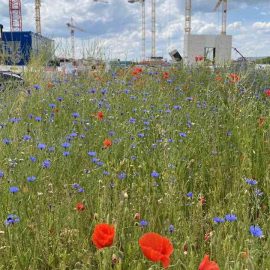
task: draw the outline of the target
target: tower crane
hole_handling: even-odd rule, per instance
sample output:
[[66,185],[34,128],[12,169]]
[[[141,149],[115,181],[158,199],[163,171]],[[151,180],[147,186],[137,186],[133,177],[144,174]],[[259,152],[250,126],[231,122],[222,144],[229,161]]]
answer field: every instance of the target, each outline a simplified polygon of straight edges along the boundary
[[152,44],[151,57],[154,58],[156,57],[156,0],[152,0]]
[[141,25],[142,43],[142,47],[141,56],[142,60],[145,60],[145,0],[128,0],[129,3],[137,3],[135,2],[141,3]]
[[10,30],[11,32],[16,31],[22,31],[22,23],[21,6],[21,0],[9,0],[9,5],[10,23]]
[[192,7],[191,0],[186,0],[185,3],[185,32],[186,34],[190,34],[191,30],[191,13]]
[[36,29],[36,33],[40,34],[41,36],[41,21],[40,14],[41,0],[35,0],[35,15]]
[[71,43],[72,55],[73,60],[75,60],[75,30],[82,31],[80,32],[85,32],[85,30],[79,27],[74,25],[74,21],[72,17],[69,24],[68,22],[66,25],[67,25],[67,26],[70,30]]
[[220,6],[222,3],[222,25],[221,34],[226,35],[227,19],[227,12],[228,4],[228,0],[218,0],[218,1],[214,9],[215,12]]

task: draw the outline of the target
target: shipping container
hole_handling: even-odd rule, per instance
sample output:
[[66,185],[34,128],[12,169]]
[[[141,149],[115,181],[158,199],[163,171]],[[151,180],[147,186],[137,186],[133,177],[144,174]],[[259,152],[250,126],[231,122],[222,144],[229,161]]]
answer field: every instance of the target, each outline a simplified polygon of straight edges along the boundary
[[2,44],[3,48],[2,49],[4,56],[6,60],[5,61],[7,65],[27,65],[32,55],[34,56],[38,54],[43,51],[47,53],[50,58],[53,58],[54,52],[54,41],[50,39],[37,34],[30,31],[23,31],[21,32],[3,32],[2,40]]

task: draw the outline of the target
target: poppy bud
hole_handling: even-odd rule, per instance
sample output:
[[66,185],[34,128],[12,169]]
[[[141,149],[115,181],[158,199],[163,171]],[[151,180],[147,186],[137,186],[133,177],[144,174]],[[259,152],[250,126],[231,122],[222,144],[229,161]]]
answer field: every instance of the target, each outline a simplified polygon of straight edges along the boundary
[[76,210],[80,212],[85,210],[85,207],[83,203],[80,202],[76,204]]
[[117,256],[115,255],[117,254],[113,254],[112,257],[112,265],[118,264],[117,263],[119,260]]
[[136,213],[134,216],[135,221],[136,220],[140,220],[141,218],[141,217],[140,213]]

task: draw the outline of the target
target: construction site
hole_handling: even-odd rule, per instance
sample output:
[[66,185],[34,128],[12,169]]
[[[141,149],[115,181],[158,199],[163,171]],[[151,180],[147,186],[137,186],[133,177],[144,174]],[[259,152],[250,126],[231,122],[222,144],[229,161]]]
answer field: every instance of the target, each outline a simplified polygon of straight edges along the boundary
[[[212,11],[218,11],[222,14],[219,34],[209,34],[205,35],[192,33],[192,0],[182,0],[185,7],[184,16],[185,16],[183,33],[184,37],[183,51],[179,51],[177,48],[167,52],[172,59],[164,61],[163,55],[157,55],[157,44],[158,40],[157,31],[156,0],[148,0],[151,7],[151,31],[147,31],[146,26],[146,5],[148,2],[144,0],[126,0],[130,4],[139,4],[141,9],[140,23],[141,41],[141,45],[140,60],[134,61],[142,65],[166,65],[170,62],[173,63],[180,62],[186,65],[193,65],[199,62],[205,62],[211,65],[222,65],[229,64],[232,60],[232,50],[234,50],[242,61],[248,60],[235,48],[233,48],[233,37],[227,33],[228,0],[218,0]],[[26,67],[32,57],[45,52],[48,58],[58,65],[69,66],[69,69],[79,66],[89,66],[94,70],[102,61],[102,59],[96,59],[84,55],[79,58],[76,53],[75,34],[77,31],[82,32],[87,32],[83,28],[77,25],[72,17],[69,22],[66,22],[66,28],[69,32],[70,37],[69,41],[70,53],[68,56],[60,57],[55,56],[55,45],[53,40],[42,35],[42,27],[41,0],[35,0],[33,4],[35,8],[35,32],[23,29],[22,7],[21,0],[9,0],[9,9],[10,29],[6,32],[7,26],[1,25],[1,56],[2,65],[11,66],[17,66]],[[149,56],[146,52],[146,32],[151,33],[151,52]],[[129,62],[118,59],[117,61],[113,60],[111,64],[122,66]],[[93,2],[108,4],[109,2],[105,0],[93,0]]]

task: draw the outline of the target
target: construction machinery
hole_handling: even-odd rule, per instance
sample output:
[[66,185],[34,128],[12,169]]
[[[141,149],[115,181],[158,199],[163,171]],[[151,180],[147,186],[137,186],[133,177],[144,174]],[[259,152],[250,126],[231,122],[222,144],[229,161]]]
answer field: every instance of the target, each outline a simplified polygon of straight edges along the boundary
[[85,30],[79,27],[74,25],[74,21],[72,17],[70,21],[70,22],[66,24],[67,26],[70,30],[71,45],[72,55],[72,59],[75,60],[75,30],[82,31],[80,32],[85,32]]
[[145,60],[145,0],[128,0],[129,3],[141,3],[141,24],[142,40],[142,48],[141,55],[142,61]]
[[36,33],[41,35],[41,19],[40,14],[41,0],[35,0],[35,15],[36,29]]
[[215,12],[221,5],[222,3],[222,23],[221,34],[226,35],[227,19],[227,12],[228,4],[228,0],[218,0],[218,1],[214,9]]
[[21,5],[21,0],[9,0],[9,5],[10,23],[10,31],[13,32],[17,31],[21,32],[22,30],[22,22]]

